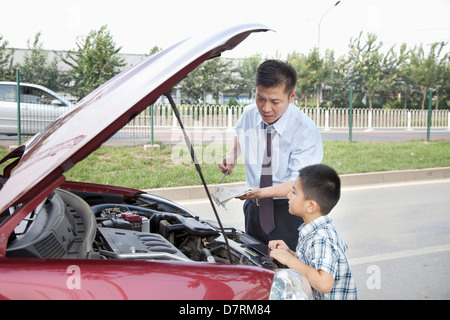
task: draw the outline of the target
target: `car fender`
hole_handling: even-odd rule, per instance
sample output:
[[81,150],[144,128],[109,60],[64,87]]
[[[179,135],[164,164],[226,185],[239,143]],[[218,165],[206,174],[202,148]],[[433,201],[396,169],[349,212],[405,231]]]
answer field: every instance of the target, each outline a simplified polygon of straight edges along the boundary
[[275,271],[259,267],[198,262],[168,262],[117,260],[60,260],[46,259],[42,260],[21,258],[1,258],[0,263],[0,299],[20,299],[24,300],[33,299],[56,299],[60,300],[69,299],[106,299],[133,300],[140,299],[203,300],[253,300],[268,299],[272,281]]

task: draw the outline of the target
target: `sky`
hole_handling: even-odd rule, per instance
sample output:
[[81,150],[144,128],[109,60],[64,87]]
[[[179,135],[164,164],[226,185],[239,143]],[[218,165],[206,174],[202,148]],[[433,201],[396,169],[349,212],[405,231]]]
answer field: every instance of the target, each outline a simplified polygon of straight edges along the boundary
[[165,48],[187,37],[237,24],[253,22],[262,23],[275,31],[253,34],[232,51],[224,53],[223,57],[242,58],[259,53],[265,58],[277,57],[282,58],[294,51],[306,54],[315,47],[319,47],[322,53],[327,49],[333,49],[337,56],[347,53],[350,39],[358,37],[362,30],[364,36],[369,32],[375,34],[385,49],[405,43],[410,47],[421,44],[427,49],[431,43],[450,40],[450,0],[341,0],[337,6],[335,0],[228,0],[224,1],[206,0],[129,0],[125,1],[107,0],[42,0],[38,1],[20,0],[3,2],[0,15],[0,33],[9,43],[8,47],[27,48],[27,41],[32,42],[36,33],[40,31],[44,49],[53,50],[65,50],[76,49],[77,38],[106,25],[118,47],[122,47],[121,53],[138,54],[148,54],[154,45]]

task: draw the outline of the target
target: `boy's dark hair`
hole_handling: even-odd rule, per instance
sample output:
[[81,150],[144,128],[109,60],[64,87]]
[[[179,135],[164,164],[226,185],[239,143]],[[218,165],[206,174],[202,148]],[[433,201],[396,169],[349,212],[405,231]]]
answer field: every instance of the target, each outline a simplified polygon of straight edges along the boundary
[[333,168],[322,164],[318,164],[305,167],[301,169],[299,174],[300,182],[306,200],[314,200],[319,204],[321,213],[324,215],[328,214],[338,202],[340,197],[340,188],[341,184],[339,176]]
[[269,88],[276,87],[282,84],[285,84],[285,92],[289,95],[294,91],[295,91],[297,79],[297,73],[293,67],[289,64],[285,62],[278,60],[266,60],[265,62],[261,63],[257,70],[256,79],[256,86],[260,85],[264,87]]

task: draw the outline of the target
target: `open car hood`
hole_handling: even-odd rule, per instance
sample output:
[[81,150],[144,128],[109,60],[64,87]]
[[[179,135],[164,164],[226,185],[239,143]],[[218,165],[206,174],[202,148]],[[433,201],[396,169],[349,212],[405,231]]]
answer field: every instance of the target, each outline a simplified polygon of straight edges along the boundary
[[[0,191],[0,213],[15,205],[22,204],[32,208],[65,180],[63,173],[85,158],[142,111],[157,100],[162,95],[167,93],[190,72],[203,62],[211,58],[219,56],[223,51],[232,49],[253,32],[266,31],[270,29],[261,24],[247,24],[236,26],[207,37],[186,39],[148,58],[124,71],[99,87],[79,102],[67,113],[59,118],[25,146],[20,147],[3,159],[21,157],[8,180]],[[4,225],[0,225],[0,238],[5,235]]]

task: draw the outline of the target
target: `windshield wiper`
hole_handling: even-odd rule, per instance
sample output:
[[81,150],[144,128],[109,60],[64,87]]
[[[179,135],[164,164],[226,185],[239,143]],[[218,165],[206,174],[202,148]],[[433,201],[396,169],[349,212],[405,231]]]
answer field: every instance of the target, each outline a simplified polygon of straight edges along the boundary
[[200,165],[195,154],[194,149],[191,142],[189,137],[187,134],[181,119],[181,117],[174,101],[172,97],[171,92],[165,94],[169,102],[178,121],[183,133],[185,141],[189,150],[192,160],[194,163],[195,167],[198,172],[207,195],[214,212],[215,216],[220,228],[220,231],[223,235],[225,241],[226,247],[229,257],[230,264],[232,261],[232,256],[230,246],[221,221],[208,188],[206,182],[202,173]]

